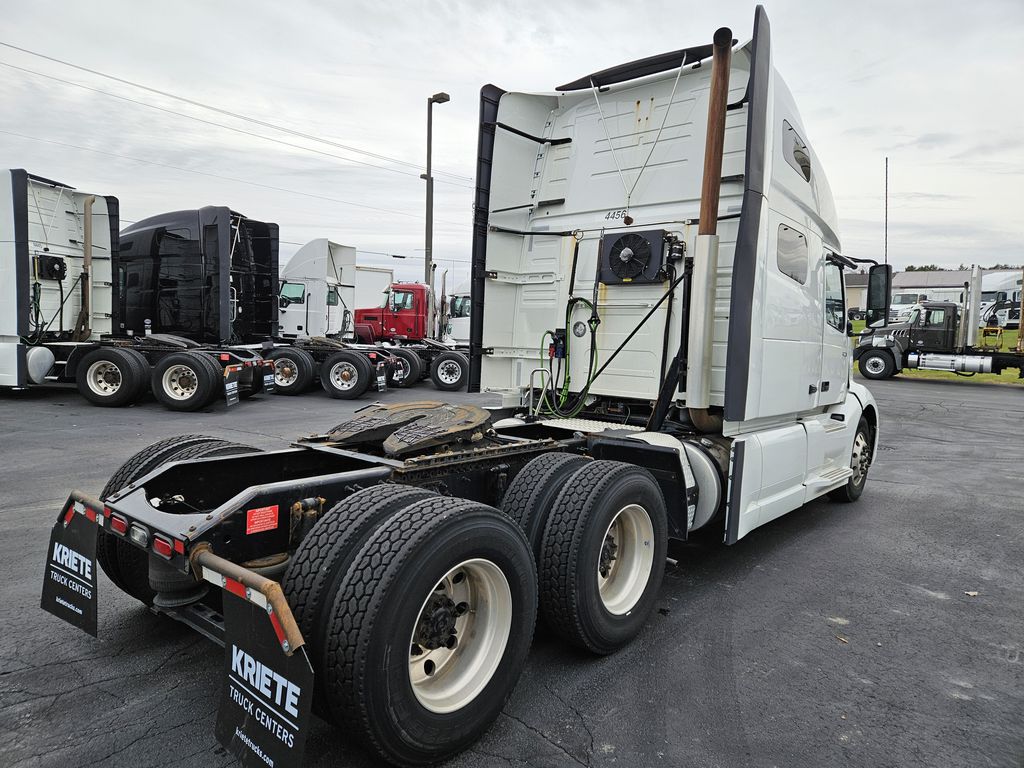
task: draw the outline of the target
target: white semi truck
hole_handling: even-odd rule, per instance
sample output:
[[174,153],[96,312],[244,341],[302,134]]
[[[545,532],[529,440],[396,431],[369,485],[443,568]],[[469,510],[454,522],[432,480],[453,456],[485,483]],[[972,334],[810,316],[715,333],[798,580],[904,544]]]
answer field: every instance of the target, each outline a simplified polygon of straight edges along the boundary
[[[203,457],[203,452],[232,450],[194,436],[156,444],[114,476],[98,498],[74,491],[54,527],[52,552],[99,526],[100,564],[120,588],[227,646],[217,737],[249,766],[262,759],[298,765],[311,708],[396,766],[434,764],[468,747],[497,720],[525,664],[538,610],[555,636],[597,655],[614,653],[643,631],[660,593],[668,541],[711,530],[733,546],[758,527],[825,494],[848,503],[861,497],[877,444],[881,416],[869,390],[852,381],[841,272],[844,266],[829,189],[788,90],[775,70],[767,16],[757,8],[752,39],[737,46],[727,28],[714,33],[714,42],[624,64],[538,94],[482,88],[473,255],[471,346],[474,388],[500,395],[504,409],[425,402],[368,406],[352,418],[283,450]],[[49,585],[42,605],[76,625],[95,633],[95,602]],[[290,708],[271,731],[238,702],[274,705],[273,691],[286,691]],[[889,269],[874,267],[867,312],[884,320],[888,309]],[[261,695],[247,669],[276,686]]]
[[284,339],[294,339],[321,336],[340,340],[353,338],[353,311],[356,306],[356,294],[359,269],[356,264],[356,249],[321,238],[310,241],[301,247],[280,271],[279,310],[279,336]]
[[125,406],[135,403],[148,391],[171,410],[196,411],[223,397],[230,406],[257,392],[273,390],[272,367],[255,352],[196,342],[180,335],[127,331],[128,295],[157,299],[159,295],[175,303],[188,303],[154,273],[150,284],[130,283],[116,265],[119,254],[118,199],[81,192],[69,185],[14,169],[0,172],[0,387],[15,389],[73,384],[88,401],[101,406]]

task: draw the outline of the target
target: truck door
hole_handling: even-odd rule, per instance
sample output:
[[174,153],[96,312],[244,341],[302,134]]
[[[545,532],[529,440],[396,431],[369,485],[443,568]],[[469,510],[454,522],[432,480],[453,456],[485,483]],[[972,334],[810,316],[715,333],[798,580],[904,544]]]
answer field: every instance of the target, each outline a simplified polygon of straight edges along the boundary
[[310,336],[306,319],[306,292],[304,283],[288,281],[282,281],[279,290],[279,311],[281,334],[289,336]]
[[824,267],[823,292],[824,292],[821,373],[817,394],[819,406],[835,404],[843,401],[847,393],[851,368],[850,351],[850,341],[846,334],[846,317],[843,276],[841,267],[831,259],[833,253],[826,249],[824,253]]
[[417,313],[415,307],[415,295],[413,291],[392,288],[389,295],[385,314],[384,337],[393,336],[419,338],[417,334]]
[[952,314],[947,307],[930,307],[924,306],[916,314],[916,320],[910,330],[910,349],[916,351],[950,352],[953,346],[952,337],[953,329]]

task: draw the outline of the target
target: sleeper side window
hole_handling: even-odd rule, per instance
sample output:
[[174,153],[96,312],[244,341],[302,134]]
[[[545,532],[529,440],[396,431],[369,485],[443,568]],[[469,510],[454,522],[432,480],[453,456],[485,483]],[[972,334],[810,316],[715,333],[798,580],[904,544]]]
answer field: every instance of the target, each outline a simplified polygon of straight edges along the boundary
[[780,224],[778,234],[777,260],[778,267],[781,272],[801,284],[806,284],[808,271],[808,250],[806,237],[801,233],[788,225]]
[[811,164],[809,151],[806,145],[789,122],[784,120],[783,125],[784,155],[787,162],[803,177],[805,181],[810,182],[811,176]]

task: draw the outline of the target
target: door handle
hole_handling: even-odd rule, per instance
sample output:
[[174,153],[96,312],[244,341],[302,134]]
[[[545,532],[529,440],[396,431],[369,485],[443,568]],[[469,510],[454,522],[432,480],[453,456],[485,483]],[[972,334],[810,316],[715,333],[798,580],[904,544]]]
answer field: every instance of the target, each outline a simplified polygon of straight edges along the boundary
[[818,390],[817,386],[813,385],[809,385],[808,392],[808,394],[813,394],[817,392]]

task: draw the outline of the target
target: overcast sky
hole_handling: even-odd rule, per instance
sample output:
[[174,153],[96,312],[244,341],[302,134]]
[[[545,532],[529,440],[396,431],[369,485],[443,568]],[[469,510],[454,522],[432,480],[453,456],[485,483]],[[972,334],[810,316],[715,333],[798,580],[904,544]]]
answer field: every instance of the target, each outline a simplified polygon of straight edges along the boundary
[[[422,275],[424,184],[415,165],[424,162],[426,97],[440,90],[451,94],[452,101],[434,108],[435,258],[459,279],[468,277],[479,88],[489,82],[510,90],[551,90],[555,85],[622,62],[709,41],[717,26],[728,25],[740,41],[750,38],[754,3],[737,1],[698,2],[350,2],[108,2],[72,3],[39,0],[5,6],[0,41],[390,159],[371,157],[212,112],[1,46],[0,61],[35,73],[0,66],[0,163],[120,199],[122,221],[177,209],[220,204],[281,226],[282,260],[311,238],[326,237],[359,248],[361,263],[394,266],[399,279]],[[1013,0],[902,2],[789,2],[766,2],[772,26],[774,61],[797,99],[808,136],[836,194],[844,252],[855,257],[882,257],[884,156],[890,156],[889,256],[895,266],[1023,261],[1024,108],[1020,83],[1024,70],[1024,2]],[[42,74],[317,151],[291,147],[55,81]],[[408,255],[404,262],[367,252]]]

